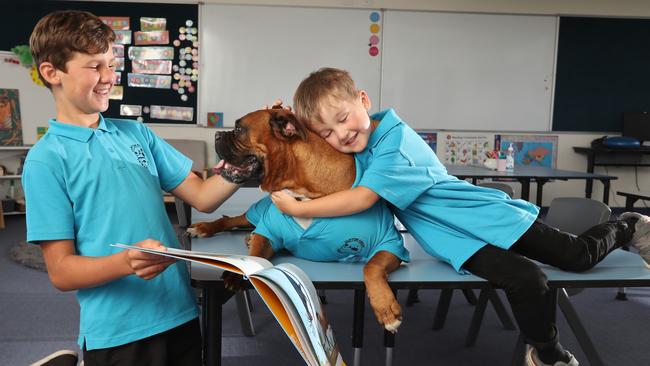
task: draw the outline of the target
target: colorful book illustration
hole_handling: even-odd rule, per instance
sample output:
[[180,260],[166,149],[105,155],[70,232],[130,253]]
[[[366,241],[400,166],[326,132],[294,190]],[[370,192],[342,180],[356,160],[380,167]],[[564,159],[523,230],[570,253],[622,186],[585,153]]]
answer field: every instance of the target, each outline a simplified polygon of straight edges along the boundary
[[112,246],[127,249],[132,249],[198,263],[246,276],[250,281],[305,361],[308,366],[329,365],[334,366],[345,365],[334,337],[333,331],[325,315],[315,288],[307,275],[297,266],[287,263],[274,265],[269,261],[260,257],[241,255],[209,253],[169,248],[165,251],[122,244],[112,244]]

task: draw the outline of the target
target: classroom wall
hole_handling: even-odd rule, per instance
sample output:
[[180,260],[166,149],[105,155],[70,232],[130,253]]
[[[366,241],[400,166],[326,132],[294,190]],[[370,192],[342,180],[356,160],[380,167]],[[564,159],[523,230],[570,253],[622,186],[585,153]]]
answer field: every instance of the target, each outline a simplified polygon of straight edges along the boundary
[[[475,0],[292,0],[223,1],[213,0],[204,0],[203,3],[276,5],[293,6],[342,7],[440,11],[527,14],[548,14],[629,17],[650,17],[650,2],[635,0],[575,0],[571,1],[555,0],[540,1],[536,0],[495,0],[489,1]],[[637,185],[642,188],[650,186],[650,168],[638,167],[638,177],[633,168],[597,167],[596,172],[619,176],[618,180],[612,182],[612,190],[610,194],[610,205],[616,207],[624,206],[624,201],[615,195],[616,190],[637,191]],[[558,163],[557,168],[584,171],[586,167],[586,158],[573,152],[572,146],[588,146],[593,139],[603,136],[602,134],[584,133],[551,133],[559,136]],[[173,126],[151,125],[152,129],[163,138],[190,139],[204,140],[208,143],[209,162],[216,162],[216,156],[212,148],[215,129],[210,129],[198,126]],[[544,206],[548,205],[553,198],[567,196],[584,196],[585,181],[560,181],[547,183],[544,188]],[[595,182],[592,198],[602,199],[602,184]],[[196,3],[196,1],[170,0],[158,0],[157,2],[180,3]],[[35,143],[35,136],[26,136],[25,144]],[[535,185],[531,186],[531,196],[534,200]],[[278,96],[290,101],[292,96]],[[519,184],[512,185],[519,192]],[[504,134],[510,131],[497,131]],[[492,134],[496,131],[485,131]],[[143,0],[134,1],[154,2]]]

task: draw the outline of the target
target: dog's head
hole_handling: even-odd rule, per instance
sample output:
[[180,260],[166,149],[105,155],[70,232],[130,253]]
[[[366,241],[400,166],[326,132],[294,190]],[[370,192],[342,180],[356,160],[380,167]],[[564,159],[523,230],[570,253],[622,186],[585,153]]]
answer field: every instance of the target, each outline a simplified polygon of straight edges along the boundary
[[[279,107],[268,109],[259,110],[248,114],[236,121],[234,129],[230,131],[215,132],[215,150],[219,157],[224,160],[224,164],[217,169],[225,179],[234,183],[241,183],[252,180],[262,180],[265,174],[265,164],[270,160],[271,156],[278,156],[280,159],[287,154],[280,153],[296,141],[307,139],[307,131],[298,122],[294,114],[289,110]],[[267,168],[280,168],[279,167],[266,167]]]

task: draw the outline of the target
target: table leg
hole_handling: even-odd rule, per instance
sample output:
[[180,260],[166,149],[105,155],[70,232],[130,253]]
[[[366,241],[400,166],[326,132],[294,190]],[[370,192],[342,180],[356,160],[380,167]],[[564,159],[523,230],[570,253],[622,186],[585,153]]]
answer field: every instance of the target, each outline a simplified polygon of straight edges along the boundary
[[519,181],[521,185],[521,199],[528,201],[530,196],[530,178],[518,178]]
[[443,328],[449,308],[451,299],[453,294],[453,289],[442,289],[440,294],[438,303],[436,308],[436,312],[434,318],[434,322],[432,328],[434,330],[439,330]]
[[536,188],[536,205],[540,207],[542,206],[542,196],[543,188],[544,184],[548,182],[548,179],[538,178],[536,178],[537,187]]
[[[587,164],[588,162],[587,171],[589,173],[593,173],[594,171],[595,157],[595,153],[591,152],[590,152],[588,153],[587,154]],[[593,183],[593,179],[587,179],[586,182],[585,197],[587,198],[591,198],[592,194]]]
[[223,292],[226,290],[215,288],[203,288],[202,325],[203,351],[204,366],[219,366],[221,363],[222,316]]
[[354,366],[360,366],[361,354],[363,340],[364,319],[365,299],[365,289],[355,289],[354,292],[353,317],[352,344],[354,351]]
[[604,188],[603,197],[603,204],[604,202],[607,206],[609,202],[610,181],[611,180],[605,179],[601,180],[601,181],[603,184],[603,190]]

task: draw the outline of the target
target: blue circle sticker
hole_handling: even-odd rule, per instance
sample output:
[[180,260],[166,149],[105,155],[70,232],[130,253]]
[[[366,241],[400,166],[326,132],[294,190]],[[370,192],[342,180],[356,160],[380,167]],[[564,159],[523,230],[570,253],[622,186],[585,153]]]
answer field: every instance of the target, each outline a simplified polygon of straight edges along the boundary
[[377,22],[379,20],[380,16],[379,12],[372,12],[370,15],[370,20],[373,22]]

